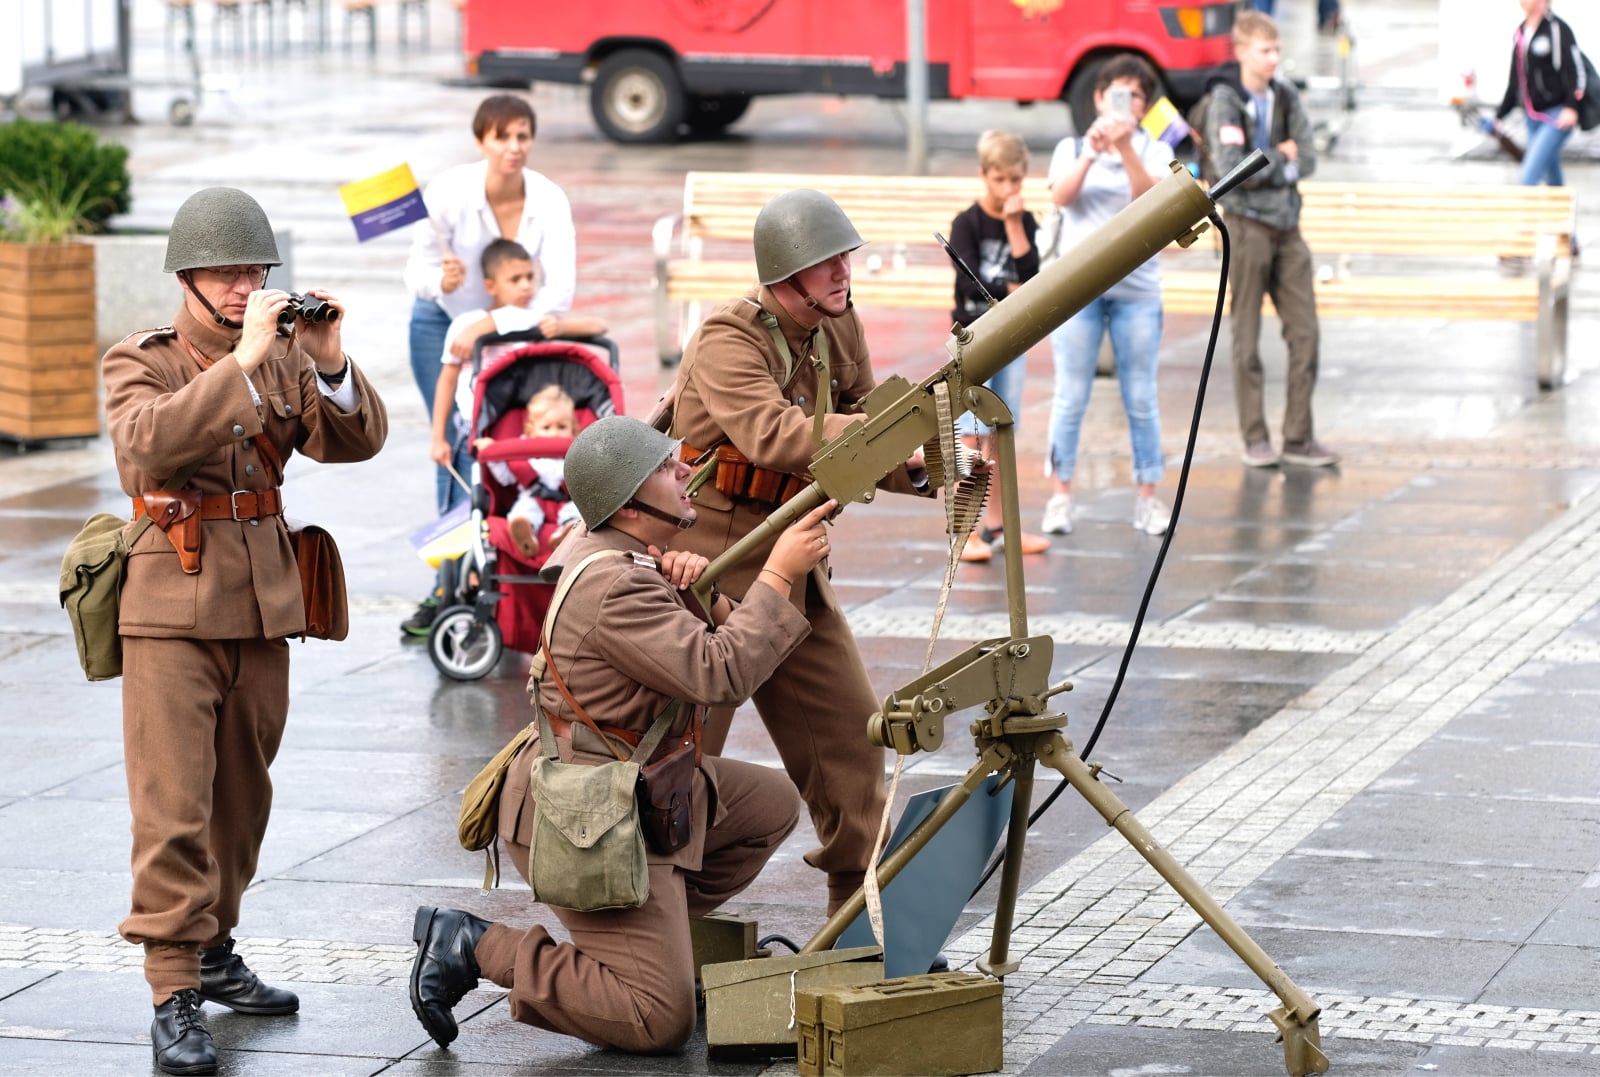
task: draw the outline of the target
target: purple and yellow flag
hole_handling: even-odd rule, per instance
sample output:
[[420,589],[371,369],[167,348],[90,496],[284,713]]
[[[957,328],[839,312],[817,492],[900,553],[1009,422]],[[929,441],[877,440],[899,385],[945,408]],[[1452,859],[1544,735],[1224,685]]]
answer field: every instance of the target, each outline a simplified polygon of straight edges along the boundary
[[413,223],[427,219],[427,211],[418,185],[408,165],[403,164],[375,176],[340,186],[339,192],[356,231],[358,241],[362,242]]
[[1153,139],[1164,142],[1175,149],[1191,132],[1190,127],[1169,99],[1164,96],[1153,103],[1148,109],[1140,125]]

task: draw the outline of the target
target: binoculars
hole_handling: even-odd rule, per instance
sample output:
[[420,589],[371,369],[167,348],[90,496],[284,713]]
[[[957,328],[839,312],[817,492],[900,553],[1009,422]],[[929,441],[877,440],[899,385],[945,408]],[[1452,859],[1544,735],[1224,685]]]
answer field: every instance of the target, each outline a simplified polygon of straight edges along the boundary
[[279,313],[277,319],[279,325],[288,325],[297,318],[309,323],[336,321],[339,316],[339,311],[325,300],[311,296],[292,292],[288,298],[288,303]]

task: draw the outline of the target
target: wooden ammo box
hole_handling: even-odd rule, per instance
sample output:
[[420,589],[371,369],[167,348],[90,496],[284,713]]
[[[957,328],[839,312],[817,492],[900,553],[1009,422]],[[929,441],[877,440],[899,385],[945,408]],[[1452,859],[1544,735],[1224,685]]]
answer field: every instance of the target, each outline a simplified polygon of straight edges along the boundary
[[804,1077],[853,1077],[860,1075],[951,1075],[994,1072],[1003,1065],[1002,1016],[1002,985],[998,980],[974,973],[948,972],[887,980],[872,984],[795,991],[795,1003],[798,1032],[798,1072]]
[[796,1048],[794,1000],[800,990],[883,981],[882,950],[877,946],[858,947],[704,965],[701,969],[701,984],[705,1005],[708,1054],[713,1057],[792,1056]]

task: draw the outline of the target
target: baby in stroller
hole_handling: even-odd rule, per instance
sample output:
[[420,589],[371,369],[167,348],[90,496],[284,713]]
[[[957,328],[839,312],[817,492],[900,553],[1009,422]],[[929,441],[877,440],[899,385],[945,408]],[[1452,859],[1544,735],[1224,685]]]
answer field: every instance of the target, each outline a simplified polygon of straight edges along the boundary
[[504,646],[530,654],[538,648],[541,624],[554,589],[537,572],[577,513],[562,485],[563,458],[573,435],[600,417],[624,412],[616,346],[605,337],[550,341],[536,329],[487,337],[476,342],[467,424],[474,455],[467,547],[458,559],[441,564],[442,609],[428,636],[429,654],[442,674],[457,680],[477,680],[495,667]]
[[[518,487],[518,496],[506,514],[508,533],[518,552],[526,561],[535,558],[543,548],[538,535],[547,518],[543,502],[559,502],[555,532],[550,536],[549,545],[552,550],[564,537],[580,516],[564,487],[564,459],[559,457],[537,457],[525,460],[528,481],[524,482],[506,461],[491,459],[486,463],[490,473],[505,487]],[[559,385],[551,384],[538,391],[527,401],[522,436],[531,439],[549,438],[572,439],[577,433],[574,400]],[[495,441],[486,435],[473,441],[474,451],[481,456]]]

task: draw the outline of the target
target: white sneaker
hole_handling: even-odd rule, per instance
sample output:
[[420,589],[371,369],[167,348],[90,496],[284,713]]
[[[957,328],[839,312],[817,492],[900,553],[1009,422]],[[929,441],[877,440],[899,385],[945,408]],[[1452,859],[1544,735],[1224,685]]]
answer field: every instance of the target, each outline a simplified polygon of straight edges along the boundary
[[1171,514],[1158,497],[1152,496],[1138,496],[1132,524],[1136,529],[1147,534],[1157,536],[1165,534],[1170,524]]
[[1069,535],[1072,531],[1071,512],[1071,496],[1067,494],[1055,494],[1048,501],[1042,519],[1041,527],[1044,532],[1051,534]]

